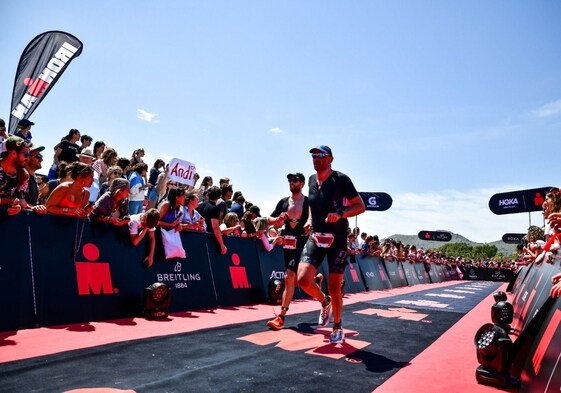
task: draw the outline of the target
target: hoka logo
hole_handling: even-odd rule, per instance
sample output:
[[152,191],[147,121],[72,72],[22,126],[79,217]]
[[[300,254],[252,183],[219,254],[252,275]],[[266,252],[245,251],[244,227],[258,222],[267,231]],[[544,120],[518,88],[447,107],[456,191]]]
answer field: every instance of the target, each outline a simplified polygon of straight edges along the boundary
[[517,198],[511,198],[509,199],[503,199],[498,201],[499,206],[503,206],[518,205],[519,202],[518,202]]

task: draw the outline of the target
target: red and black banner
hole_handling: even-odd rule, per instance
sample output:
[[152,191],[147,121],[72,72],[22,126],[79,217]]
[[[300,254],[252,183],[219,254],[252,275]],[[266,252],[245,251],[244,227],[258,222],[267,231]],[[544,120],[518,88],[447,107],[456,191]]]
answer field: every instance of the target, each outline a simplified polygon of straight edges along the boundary
[[543,202],[544,202],[546,193],[550,191],[553,187],[544,187],[540,188],[516,191],[494,194],[489,201],[489,208],[494,214],[499,215],[526,212],[541,211]]
[[448,242],[452,240],[452,234],[448,232],[442,231],[431,231],[423,230],[418,233],[418,235],[419,239],[429,241],[435,241]]
[[20,58],[15,78],[8,132],[13,134],[19,120],[28,118],[51,89],[73,59],[81,54],[83,45],[77,38],[67,33],[58,31],[51,31],[40,34],[28,44]]

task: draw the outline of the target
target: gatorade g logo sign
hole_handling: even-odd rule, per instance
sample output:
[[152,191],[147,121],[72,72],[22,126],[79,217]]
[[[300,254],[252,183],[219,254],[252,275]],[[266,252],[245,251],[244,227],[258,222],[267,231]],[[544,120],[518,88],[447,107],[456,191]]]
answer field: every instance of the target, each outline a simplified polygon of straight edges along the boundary
[[489,201],[489,209],[495,214],[499,215],[524,212],[541,211],[543,202],[544,202],[546,193],[550,191],[553,187],[543,187],[540,188],[516,191],[496,194],[491,197]]
[[435,241],[448,242],[453,239],[451,233],[442,231],[420,231],[418,234],[419,239],[424,240],[431,241]]
[[390,195],[386,193],[378,192],[374,193],[370,192],[358,192],[361,198],[365,204],[366,210],[373,211],[384,211],[389,209],[392,205],[393,201]]
[[75,262],[76,269],[77,285],[79,295],[109,295],[118,293],[118,289],[113,287],[110,269],[110,264],[107,262],[95,262],[99,257],[99,250],[96,245],[87,242],[82,249],[82,255],[90,262],[85,262],[79,261]]

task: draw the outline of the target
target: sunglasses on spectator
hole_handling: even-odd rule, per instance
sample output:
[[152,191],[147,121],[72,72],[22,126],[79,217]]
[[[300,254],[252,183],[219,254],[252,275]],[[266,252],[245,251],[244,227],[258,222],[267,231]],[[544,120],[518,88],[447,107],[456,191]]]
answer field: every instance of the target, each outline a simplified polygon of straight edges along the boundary
[[324,158],[330,156],[329,154],[325,153],[313,153],[312,156],[312,158]]
[[43,159],[43,156],[40,154],[34,154],[36,155],[31,155],[31,156],[36,158],[39,159]]

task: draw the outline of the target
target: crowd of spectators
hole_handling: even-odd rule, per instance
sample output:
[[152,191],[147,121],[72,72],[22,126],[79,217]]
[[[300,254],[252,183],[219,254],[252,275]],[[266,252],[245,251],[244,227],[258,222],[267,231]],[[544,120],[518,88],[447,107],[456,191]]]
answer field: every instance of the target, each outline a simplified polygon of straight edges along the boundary
[[356,255],[371,256],[376,256],[385,260],[415,263],[423,263],[428,272],[431,264],[443,265],[450,269],[454,269],[459,268],[462,272],[474,267],[491,268],[503,268],[517,270],[520,266],[520,262],[509,257],[497,259],[498,258],[474,258],[467,256],[449,256],[437,250],[419,248],[414,245],[405,244],[399,240],[389,238],[380,240],[377,235],[369,235],[363,231],[361,234],[358,228],[354,228],[348,235],[348,252],[352,260],[356,259]]
[[241,191],[234,191],[229,179],[225,177],[219,179],[219,185],[215,186],[212,176],[205,176],[198,185],[199,175],[195,174],[195,184],[191,186],[183,185],[168,179],[166,162],[158,158],[150,169],[144,161],[145,152],[143,148],[134,149],[129,159],[118,153],[117,149],[82,133],[77,129],[71,129],[52,149],[52,164],[44,169],[48,174],[40,174],[44,157],[50,149],[33,145],[31,130],[34,123],[27,119],[19,121],[15,135],[7,135],[5,122],[0,118],[0,141],[2,148],[0,160],[0,206],[7,208],[1,212],[8,215],[15,215],[27,209],[39,214],[50,214],[88,219],[93,222],[104,222],[119,227],[128,226],[133,246],[148,234],[150,249],[144,262],[146,266],[151,266],[153,259],[153,231],[157,227],[179,231],[207,231],[214,234],[221,254],[228,252],[221,236],[234,236],[260,239],[268,250],[281,239],[275,235],[269,240],[269,228],[259,224],[260,210],[245,198]]
[[[228,252],[222,236],[231,236],[259,239],[267,251],[282,241],[281,231],[276,222],[261,216],[260,209],[247,200],[241,191],[233,189],[229,178],[223,177],[216,186],[211,176],[200,177],[196,173],[194,186],[181,185],[167,178],[167,164],[161,159],[157,159],[151,168],[143,161],[145,153],[143,148],[135,149],[129,158],[118,154],[117,150],[101,141],[93,141],[92,136],[82,135],[78,129],[71,129],[52,149],[53,162],[45,175],[40,173],[45,154],[50,150],[42,146],[33,146],[31,130],[34,123],[27,119],[19,121],[15,135],[7,135],[4,121],[0,118],[0,141],[2,148],[0,163],[0,207],[6,207],[2,214],[15,215],[27,209],[39,214],[47,213],[76,217],[87,217],[92,221],[102,221],[117,226],[129,225],[132,243],[136,244],[149,232],[151,237],[156,226],[169,229],[196,231],[206,231],[213,234],[221,254]],[[348,235],[348,252],[352,262],[356,261],[356,255],[375,256],[388,260],[424,264],[428,271],[431,264],[441,264],[451,268],[468,269],[474,267],[509,268],[514,270],[528,263],[551,262],[561,244],[561,199],[558,189],[547,194],[543,207],[547,228],[530,227],[523,245],[518,246],[518,259],[475,259],[463,256],[451,257],[434,250],[424,250],[394,239],[380,239],[354,228]],[[153,258],[149,254],[145,263],[150,267]]]

